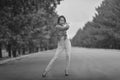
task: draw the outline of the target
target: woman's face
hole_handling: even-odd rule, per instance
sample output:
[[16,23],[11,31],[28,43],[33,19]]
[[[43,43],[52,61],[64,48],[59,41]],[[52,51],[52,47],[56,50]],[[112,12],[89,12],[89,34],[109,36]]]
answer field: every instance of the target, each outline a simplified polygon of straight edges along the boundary
[[65,23],[65,19],[61,17],[59,21],[60,24],[64,24]]

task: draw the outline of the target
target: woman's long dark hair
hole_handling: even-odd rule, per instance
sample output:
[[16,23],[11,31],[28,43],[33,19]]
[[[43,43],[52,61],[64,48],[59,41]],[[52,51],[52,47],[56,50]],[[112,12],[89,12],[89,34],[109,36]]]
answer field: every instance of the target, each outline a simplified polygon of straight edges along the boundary
[[66,18],[62,15],[63,16],[59,16],[58,19],[57,24],[60,24],[60,19],[63,18],[66,24]]

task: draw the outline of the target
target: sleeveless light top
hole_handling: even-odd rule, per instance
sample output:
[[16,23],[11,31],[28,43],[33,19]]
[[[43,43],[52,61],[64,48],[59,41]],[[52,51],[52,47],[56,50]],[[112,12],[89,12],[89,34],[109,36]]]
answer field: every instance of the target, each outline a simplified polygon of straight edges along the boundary
[[56,26],[57,34],[57,38],[59,42],[61,39],[65,39],[63,40],[67,39],[67,30],[69,29],[69,25],[67,24],[61,25],[57,24]]

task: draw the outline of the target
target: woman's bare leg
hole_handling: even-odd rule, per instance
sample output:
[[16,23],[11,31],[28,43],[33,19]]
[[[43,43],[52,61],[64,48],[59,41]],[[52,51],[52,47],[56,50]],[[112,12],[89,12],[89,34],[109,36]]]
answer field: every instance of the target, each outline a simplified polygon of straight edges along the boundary
[[49,63],[46,68],[44,73],[42,74],[46,75],[47,71],[48,73],[52,67],[53,63],[55,62],[58,57],[60,53],[62,53],[64,49],[62,44],[60,43],[58,43],[58,49],[57,47],[56,52],[54,56]]
[[66,39],[65,42],[65,46],[66,58],[66,62],[65,75],[68,76],[68,73],[70,65],[71,52],[71,43],[69,39]]

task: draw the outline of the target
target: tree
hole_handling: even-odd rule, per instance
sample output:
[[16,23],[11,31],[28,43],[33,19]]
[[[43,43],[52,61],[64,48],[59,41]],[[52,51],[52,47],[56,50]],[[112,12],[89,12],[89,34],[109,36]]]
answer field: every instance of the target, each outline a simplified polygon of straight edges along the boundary
[[[85,32],[80,34],[85,36],[83,37],[88,37],[85,39],[83,38],[78,34],[74,37],[79,36],[79,38],[73,38],[73,42],[74,40],[74,39],[82,41],[80,42],[83,43],[84,46],[90,45],[88,46],[91,47],[106,48],[112,48],[119,49],[120,47],[120,36],[119,38],[120,34],[120,14],[119,16],[120,12],[120,4],[119,6],[120,1],[118,0],[104,0],[101,5],[97,8],[96,9],[97,13],[96,14],[93,18],[93,21],[86,23],[85,27],[83,28],[83,32]],[[89,42],[84,44],[84,42],[88,41],[86,42]],[[86,34],[88,35],[85,35]]]
[[[45,31],[41,29],[45,26],[48,26],[46,27],[51,29],[49,31],[48,29],[48,34],[53,28],[54,22],[51,22],[58,16],[55,10],[58,4],[60,4],[60,1],[62,0],[0,0],[0,33],[0,44],[5,45],[7,46],[7,49],[9,53],[10,58],[11,57],[11,53],[15,58],[17,55],[17,51],[22,52],[19,50],[23,50],[21,51],[25,52],[25,50],[29,50],[27,48],[31,47],[35,48],[36,46],[37,45],[32,46],[34,45],[29,46],[29,44],[36,44],[40,43],[40,40],[44,37],[40,37],[40,36],[44,36],[43,33]],[[14,52],[12,53],[10,52]],[[37,36],[34,36],[35,35]],[[4,41],[4,44],[3,43]]]

